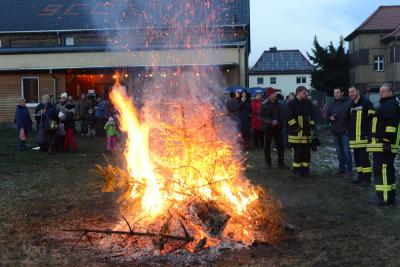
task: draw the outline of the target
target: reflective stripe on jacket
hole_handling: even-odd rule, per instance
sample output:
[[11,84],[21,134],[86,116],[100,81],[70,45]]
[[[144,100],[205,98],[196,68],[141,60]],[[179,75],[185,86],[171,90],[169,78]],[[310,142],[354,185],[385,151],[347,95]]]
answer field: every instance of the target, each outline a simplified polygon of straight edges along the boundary
[[371,142],[368,144],[367,149],[368,152],[384,152],[384,146],[386,146],[388,150],[389,148],[391,153],[397,154],[399,150],[400,140],[400,106],[398,101],[394,96],[386,98],[380,100],[381,105],[373,118],[372,123],[372,135]]
[[312,139],[312,132],[315,126],[314,113],[311,102],[307,100],[303,101],[299,101],[296,97],[294,100],[289,103],[288,110],[288,142],[294,144],[307,144],[311,143]]
[[352,102],[350,110],[350,120],[349,137],[350,148],[366,148],[368,144],[370,136],[371,130],[371,126],[372,118],[375,114],[375,109],[374,111],[373,104],[368,100],[361,97],[357,103]]

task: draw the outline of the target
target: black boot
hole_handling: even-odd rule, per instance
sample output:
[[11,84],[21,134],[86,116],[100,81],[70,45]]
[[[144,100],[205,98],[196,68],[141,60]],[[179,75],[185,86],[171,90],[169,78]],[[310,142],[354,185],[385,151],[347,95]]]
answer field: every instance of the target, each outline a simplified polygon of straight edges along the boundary
[[367,180],[368,179],[363,179],[359,184],[359,186],[365,188],[369,188],[371,183],[369,179]]
[[284,164],[286,163],[278,163],[278,169],[284,170],[289,168]]
[[301,169],[297,168],[293,168],[292,173],[293,171],[293,174],[297,177],[301,177]]
[[310,177],[310,172],[308,168],[307,169],[303,168],[301,170],[301,176],[304,177]]
[[359,173],[356,179],[352,179],[350,182],[353,184],[358,184],[362,183],[363,179],[361,174]]
[[271,161],[266,159],[266,165],[268,169],[272,169],[272,166]]
[[362,180],[360,184],[359,184],[360,186],[365,188],[369,188],[371,183],[371,176],[367,174],[362,174]]

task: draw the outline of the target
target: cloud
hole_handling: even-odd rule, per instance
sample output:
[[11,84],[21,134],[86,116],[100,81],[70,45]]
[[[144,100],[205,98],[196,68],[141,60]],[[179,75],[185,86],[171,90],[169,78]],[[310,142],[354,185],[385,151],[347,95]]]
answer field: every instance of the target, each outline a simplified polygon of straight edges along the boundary
[[311,49],[314,36],[316,35],[321,44],[328,45],[330,41],[337,43],[341,35],[345,36],[349,34],[361,23],[349,15],[352,7],[358,0],[352,2],[345,0],[325,1],[305,0],[301,1],[287,0],[274,1],[256,0],[251,0],[251,5],[252,49],[250,57],[250,66],[254,65],[256,61],[263,51],[271,47],[275,46],[279,49],[300,49],[304,54]]

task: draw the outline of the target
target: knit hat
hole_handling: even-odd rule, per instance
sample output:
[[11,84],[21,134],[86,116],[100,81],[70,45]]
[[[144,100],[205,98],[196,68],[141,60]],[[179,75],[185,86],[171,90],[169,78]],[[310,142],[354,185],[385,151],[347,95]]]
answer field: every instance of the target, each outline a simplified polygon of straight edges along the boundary
[[266,94],[269,96],[276,92],[276,90],[274,88],[270,87],[269,86],[266,90]]
[[66,94],[65,92],[61,94],[60,97],[63,98],[67,98],[68,97],[67,92]]

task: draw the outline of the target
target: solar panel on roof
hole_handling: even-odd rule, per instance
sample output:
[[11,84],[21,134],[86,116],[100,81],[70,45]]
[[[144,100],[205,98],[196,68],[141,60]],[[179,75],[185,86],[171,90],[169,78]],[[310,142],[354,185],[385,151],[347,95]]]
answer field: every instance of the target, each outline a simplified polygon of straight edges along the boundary
[[[144,26],[148,20],[152,22],[151,26],[167,26],[165,19],[156,14],[146,19],[142,19],[143,12],[139,12],[143,6],[143,11],[151,10],[151,5],[153,1],[127,0],[126,1],[114,0],[79,1],[74,0],[0,0],[0,31],[48,31],[82,29],[94,29],[113,28],[124,25],[130,27]],[[212,23],[215,25],[231,25],[234,16],[239,24],[249,24],[249,0],[214,0],[209,2],[217,8],[216,16]],[[129,6],[129,10],[133,15],[121,24],[119,18],[111,18],[109,11],[115,6],[117,10],[120,6],[125,4]],[[192,22],[195,25],[203,21],[204,14],[196,11],[196,15]],[[172,1],[159,1],[161,7],[156,7],[167,12],[167,5]],[[97,14],[98,20],[95,24],[92,14]],[[178,1],[175,2],[179,5]]]

